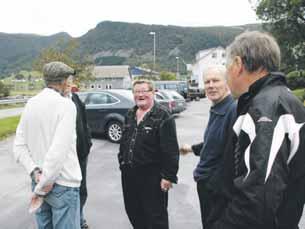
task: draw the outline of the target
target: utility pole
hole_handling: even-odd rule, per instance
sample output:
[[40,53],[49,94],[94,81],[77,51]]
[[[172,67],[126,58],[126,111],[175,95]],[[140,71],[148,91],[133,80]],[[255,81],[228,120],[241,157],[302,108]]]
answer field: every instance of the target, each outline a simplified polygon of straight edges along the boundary
[[180,79],[179,66],[179,57],[178,56],[176,57],[177,63],[176,75],[176,79],[179,80]]
[[155,65],[156,51],[156,32],[151,31],[149,34],[153,36],[153,71],[155,71]]

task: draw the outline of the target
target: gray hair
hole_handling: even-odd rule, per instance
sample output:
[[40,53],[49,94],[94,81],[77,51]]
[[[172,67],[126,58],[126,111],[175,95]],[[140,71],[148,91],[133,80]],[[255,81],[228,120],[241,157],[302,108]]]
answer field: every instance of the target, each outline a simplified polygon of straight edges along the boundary
[[210,66],[203,71],[203,80],[205,79],[206,75],[210,74],[211,73],[216,73],[218,75],[222,76],[225,81],[226,79],[226,67],[222,65],[212,65]]
[[237,36],[232,43],[228,46],[226,51],[227,57],[227,62],[231,62],[235,56],[239,56],[242,60],[245,67],[248,72],[254,72],[260,69],[268,70],[268,72],[277,71],[279,70],[280,64],[281,55],[279,46],[276,41],[274,37],[269,34],[257,31],[252,31],[250,32],[245,32]]
[[149,90],[154,91],[155,89],[153,82],[149,80],[143,79],[138,80],[134,81],[132,85],[134,90],[135,85],[140,84],[147,84],[149,88]]

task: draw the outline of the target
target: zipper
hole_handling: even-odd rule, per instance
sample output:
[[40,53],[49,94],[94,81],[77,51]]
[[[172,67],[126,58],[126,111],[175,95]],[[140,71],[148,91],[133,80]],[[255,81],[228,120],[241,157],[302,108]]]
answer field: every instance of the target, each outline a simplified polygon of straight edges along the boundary
[[132,168],[133,162],[133,158],[134,154],[133,150],[134,152],[134,147],[136,140],[138,129],[138,125],[135,129],[135,131],[133,133],[131,141],[129,146],[128,157],[128,163]]

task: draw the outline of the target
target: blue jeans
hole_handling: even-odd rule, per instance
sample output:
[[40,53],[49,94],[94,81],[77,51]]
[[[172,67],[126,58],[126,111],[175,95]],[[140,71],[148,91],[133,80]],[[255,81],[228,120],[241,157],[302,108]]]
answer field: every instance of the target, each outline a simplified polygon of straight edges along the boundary
[[75,188],[63,186],[55,184],[53,188],[44,199],[44,202],[40,208],[36,213],[36,218],[38,229],[80,229],[80,211],[79,192],[79,188]]

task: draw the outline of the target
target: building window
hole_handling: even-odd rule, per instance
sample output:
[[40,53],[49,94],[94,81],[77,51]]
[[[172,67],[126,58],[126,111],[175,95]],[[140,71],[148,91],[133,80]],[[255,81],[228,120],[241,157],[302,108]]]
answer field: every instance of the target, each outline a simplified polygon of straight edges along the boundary
[[222,55],[223,58],[227,57],[226,56],[225,52],[223,52]]
[[212,58],[217,58],[217,53],[215,52],[213,53],[212,54]]
[[112,87],[112,85],[110,84],[106,84],[106,89],[111,89]]
[[95,87],[94,83],[93,85],[92,83],[90,86],[91,89],[94,89]]

